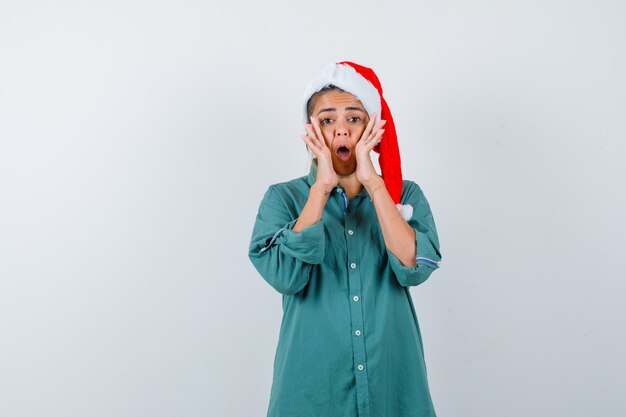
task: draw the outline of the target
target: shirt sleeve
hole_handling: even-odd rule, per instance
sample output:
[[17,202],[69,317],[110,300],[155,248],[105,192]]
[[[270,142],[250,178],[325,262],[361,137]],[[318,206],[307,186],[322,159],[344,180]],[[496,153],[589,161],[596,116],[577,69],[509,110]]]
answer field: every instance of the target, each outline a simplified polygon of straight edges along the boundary
[[397,257],[387,248],[387,252],[391,268],[399,284],[403,286],[416,286],[426,281],[433,271],[439,268],[442,257],[435,222],[428,202],[421,188],[415,183],[411,181],[408,189],[402,200],[402,204],[410,204],[413,208],[413,213],[407,223],[414,229],[416,242],[416,267],[403,265]]
[[271,185],[266,192],[261,202],[255,222],[249,247],[249,258],[264,280],[280,293],[288,295],[292,295],[302,290],[308,282],[314,265],[320,264],[324,259],[325,239],[323,219],[314,224],[304,228],[298,233],[292,229],[299,217],[293,218],[275,187]]

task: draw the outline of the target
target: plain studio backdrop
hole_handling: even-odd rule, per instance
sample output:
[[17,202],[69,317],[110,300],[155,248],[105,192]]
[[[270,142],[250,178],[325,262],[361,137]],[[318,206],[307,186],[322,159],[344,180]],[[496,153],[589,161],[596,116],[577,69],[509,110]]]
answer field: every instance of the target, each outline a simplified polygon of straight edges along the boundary
[[327,61],[351,60],[375,69],[380,78],[397,125],[404,177],[419,183],[429,200],[438,229],[443,257],[441,267],[423,284],[411,289],[422,331],[432,397],[439,417],[616,417],[626,415],[624,386],[626,339],[624,329],[626,282],[626,163],[626,7],[623,1],[488,1],[232,2],[22,2],[0,1],[0,416],[5,417],[241,417],[265,417],[282,308],[281,297],[254,269],[246,254],[259,203],[268,185],[307,175],[309,158],[302,140],[301,97],[307,83]]

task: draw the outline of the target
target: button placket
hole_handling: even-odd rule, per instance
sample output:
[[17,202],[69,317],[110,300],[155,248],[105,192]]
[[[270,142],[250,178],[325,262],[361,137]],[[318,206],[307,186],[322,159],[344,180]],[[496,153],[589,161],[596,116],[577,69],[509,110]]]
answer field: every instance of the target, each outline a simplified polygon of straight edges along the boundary
[[369,392],[369,382],[367,374],[364,370],[367,363],[364,332],[364,320],[363,303],[360,303],[362,287],[360,272],[360,268],[357,268],[359,260],[358,244],[356,240],[350,237],[356,232],[356,210],[352,209],[351,211],[345,212],[345,224],[347,235],[345,235],[347,251],[348,269],[348,277],[349,289],[352,294],[352,303],[350,303],[350,310],[353,333],[353,357],[355,368],[358,413],[359,417],[370,417]]
[[345,194],[344,193],[343,189],[339,186],[337,186],[336,189],[337,196],[340,201],[341,207],[342,207],[344,212],[346,211],[347,205],[347,199]]

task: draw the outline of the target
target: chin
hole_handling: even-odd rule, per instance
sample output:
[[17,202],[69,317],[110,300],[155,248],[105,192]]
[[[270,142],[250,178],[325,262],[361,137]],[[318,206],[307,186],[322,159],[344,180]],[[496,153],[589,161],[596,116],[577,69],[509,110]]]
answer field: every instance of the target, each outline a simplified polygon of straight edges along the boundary
[[355,161],[347,161],[344,163],[343,161],[339,161],[332,165],[334,165],[334,169],[337,174],[343,176],[347,176],[353,174],[356,170],[356,165]]

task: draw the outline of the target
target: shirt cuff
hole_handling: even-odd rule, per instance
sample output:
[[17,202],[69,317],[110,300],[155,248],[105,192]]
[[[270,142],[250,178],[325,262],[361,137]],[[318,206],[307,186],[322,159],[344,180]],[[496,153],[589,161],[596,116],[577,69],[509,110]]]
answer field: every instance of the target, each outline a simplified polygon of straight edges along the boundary
[[324,224],[322,219],[315,223],[304,228],[299,232],[294,231],[293,227],[299,218],[296,218],[286,224],[274,234],[270,241],[262,248],[258,251],[261,253],[268,249],[273,245],[280,245],[284,253],[307,263],[314,264],[318,264],[322,263],[324,256],[325,245]]
[[403,265],[399,259],[388,248],[386,249],[388,256],[391,268],[395,275],[400,285],[405,286],[413,286],[418,285],[426,281],[432,272],[440,267],[441,259],[434,249],[427,235],[418,231],[413,227],[415,233],[416,239],[417,254],[416,259],[416,266],[408,265]]

